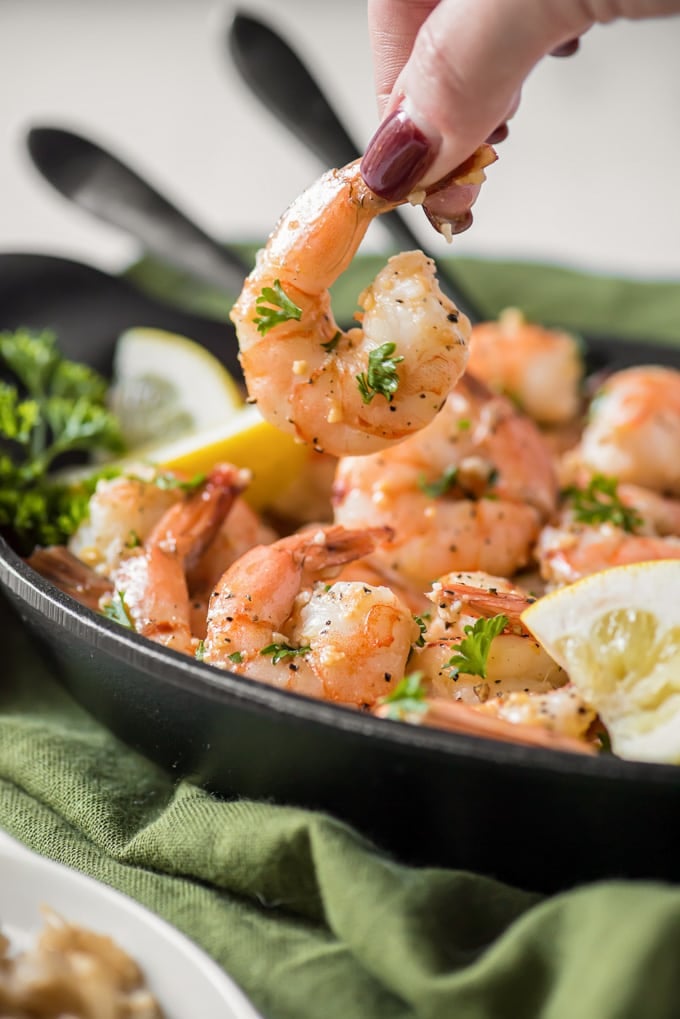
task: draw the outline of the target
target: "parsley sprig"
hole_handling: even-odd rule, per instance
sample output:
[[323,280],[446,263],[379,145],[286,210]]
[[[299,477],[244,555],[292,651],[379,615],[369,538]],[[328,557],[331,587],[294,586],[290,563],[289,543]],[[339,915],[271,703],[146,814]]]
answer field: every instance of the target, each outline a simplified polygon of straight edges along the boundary
[[508,618],[504,613],[488,618],[480,618],[472,625],[465,625],[464,630],[465,636],[457,648],[457,653],[450,658],[445,667],[452,668],[451,678],[456,678],[460,672],[486,678],[487,661],[492,641],[501,633],[508,623]]
[[261,649],[260,655],[272,657],[272,663],[275,665],[286,658],[309,653],[311,650],[311,646],[304,646],[296,648],[284,643],[273,643]]
[[368,405],[377,394],[384,396],[390,403],[399,385],[399,378],[396,368],[398,364],[404,360],[403,356],[393,357],[397,345],[393,342],[387,342],[369,352],[367,371],[356,376],[357,383],[363,402]]
[[259,333],[263,335],[277,325],[290,320],[300,320],[302,315],[302,309],[295,304],[288,296],[283,289],[279,279],[275,279],[272,287],[264,287],[256,301],[257,317],[253,320]]
[[70,484],[57,483],[46,476],[59,456],[76,451],[122,452],[123,444],[118,422],[105,405],[107,383],[103,377],[87,366],[65,359],[59,350],[53,332],[19,329],[0,333],[0,368],[5,376],[0,386],[0,526],[10,529],[20,544],[29,548],[36,544],[63,543],[87,514],[87,503],[95,485],[86,482]]
[[417,671],[405,676],[395,687],[391,693],[379,699],[378,704],[388,706],[386,717],[396,721],[403,721],[410,715],[424,714],[427,710],[426,693],[422,686],[423,672]]
[[584,489],[574,487],[567,489],[565,495],[570,501],[575,520],[580,523],[591,524],[609,523],[631,533],[636,533],[644,522],[635,508],[627,506],[622,502],[618,492],[618,482],[616,478],[599,474],[595,474]]

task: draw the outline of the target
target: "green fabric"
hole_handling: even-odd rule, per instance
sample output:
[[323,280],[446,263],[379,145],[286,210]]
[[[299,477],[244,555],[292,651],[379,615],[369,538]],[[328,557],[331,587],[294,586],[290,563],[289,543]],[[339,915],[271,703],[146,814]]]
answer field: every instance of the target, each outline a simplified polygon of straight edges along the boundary
[[[220,801],[188,782],[178,782],[122,745],[75,704],[55,681],[26,633],[0,599],[4,662],[0,690],[0,825],[35,850],[77,868],[133,896],[189,935],[230,972],[267,1019],[391,1019],[457,1017],[466,1019],[665,1019],[680,1014],[680,888],[637,882],[602,883],[546,899],[473,875],[454,871],[409,869],[382,855],[351,829],[327,816],[268,804]],[[680,338],[669,324],[680,320],[680,286],[597,281],[544,269],[534,301],[547,303],[549,285],[564,303],[593,313],[579,328],[599,322],[623,333],[632,322],[630,334]],[[533,267],[504,267],[469,263],[469,284],[487,279],[489,307],[526,303],[538,277]]]
[[[645,281],[585,273],[563,267],[513,261],[494,261],[466,258],[447,259],[469,295],[490,318],[509,306],[520,307],[529,318],[549,325],[557,324],[577,332],[633,339],[651,339],[667,343],[680,342],[680,285],[677,280]],[[190,309],[220,319],[225,319],[232,302],[232,297],[198,285],[187,276],[149,259],[138,262],[128,274],[141,287]],[[385,262],[385,255],[360,256],[332,288],[334,312],[341,321],[349,321],[356,307],[357,297]],[[253,245],[241,245],[239,250],[251,261],[256,249]]]

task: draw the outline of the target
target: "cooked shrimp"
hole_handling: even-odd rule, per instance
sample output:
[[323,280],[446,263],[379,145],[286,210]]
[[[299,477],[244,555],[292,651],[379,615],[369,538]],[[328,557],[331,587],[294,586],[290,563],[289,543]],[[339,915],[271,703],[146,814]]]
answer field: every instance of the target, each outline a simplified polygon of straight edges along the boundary
[[187,580],[192,600],[205,600],[206,606],[210,594],[225,571],[241,556],[253,546],[273,543],[279,535],[267,525],[242,497],[236,496],[232,506],[212,541],[194,563],[187,568]]
[[93,610],[98,610],[101,598],[111,593],[113,589],[111,582],[87,566],[64,546],[52,546],[45,548],[37,548],[26,561],[29,565],[63,592],[71,596],[81,604]]
[[186,572],[210,544],[239,492],[248,484],[248,473],[230,465],[220,465],[213,469],[205,483],[197,490],[169,509],[153,529],[142,549],[122,560],[112,574],[116,592],[122,600],[135,630],[152,640],[178,651],[193,654],[197,643],[191,627],[192,620]]
[[557,488],[553,461],[534,422],[517,411],[505,397],[495,395],[466,375],[447,399],[444,409],[425,429],[395,447],[369,456],[343,458],[339,463],[334,492],[335,520],[349,527],[363,527],[375,524],[391,526],[395,535],[372,555],[379,568],[394,572],[424,589],[443,573],[459,570],[479,570],[508,577],[528,562],[542,523],[552,514],[556,504]]
[[[424,633],[424,645],[415,649],[409,668],[423,671],[428,695],[479,704],[515,692],[543,694],[567,682],[567,675],[528,632],[520,620],[521,614],[535,599],[505,579],[478,572],[448,574],[434,584],[428,596],[437,611]],[[451,658],[459,653],[461,641],[466,637],[465,629],[478,619],[499,616],[506,616],[507,624],[490,643],[484,676],[459,670],[451,665]]]
[[210,603],[203,661],[284,689],[358,706],[370,704],[401,680],[412,643],[420,632],[407,607],[387,588],[358,583],[316,583],[338,572],[339,567],[356,557],[365,556],[387,533],[383,527],[352,532],[336,526],[297,533],[268,546],[251,549],[224,574]]
[[608,523],[594,525],[580,524],[567,521],[557,526],[546,526],[541,533],[536,550],[543,578],[553,587],[571,583],[582,577],[614,566],[657,559],[680,559],[680,538],[630,533],[621,528]]
[[110,576],[130,550],[146,540],[153,529],[167,511],[182,499],[182,491],[178,488],[165,488],[153,483],[154,469],[141,468],[137,477],[137,471],[108,480],[100,480],[89,502],[87,519],[82,522],[69,541],[68,547],[73,554],[100,574]]
[[[358,300],[364,311],[357,316],[362,326],[343,333],[333,319],[328,288],[348,267],[372,219],[395,207],[369,190],[361,177],[358,161],[326,173],[289,207],[270,237],[231,312],[240,344],[240,356],[250,396],[268,420],[318,449],[335,455],[364,454],[387,446],[422,428],[438,413],[448,393],[465,368],[470,323],[438,289],[432,261],[417,251],[394,256]],[[479,171],[496,157],[492,150],[483,146],[474,157]]]
[[[566,686],[542,695],[516,693],[475,706],[461,702],[440,698],[426,699],[424,712],[407,716],[406,720],[419,724],[425,724],[459,733],[506,742],[537,746],[550,749],[589,754],[597,754],[597,746],[587,738],[588,729],[595,718],[594,712],[586,706],[571,686]],[[376,714],[386,718],[390,713],[390,705],[383,705],[376,709]]]
[[473,327],[470,339],[470,354],[468,370],[495,391],[506,394],[531,417],[542,425],[564,425],[578,416],[581,406],[580,386],[583,373],[583,367],[578,340],[573,335],[560,330],[548,329],[528,321],[519,309],[508,308],[494,321],[479,323]]
[[578,463],[591,474],[603,474],[617,478],[620,483],[632,483],[670,496],[680,496],[680,371],[659,366],[640,366],[615,373],[608,378],[597,393],[591,405],[589,417],[576,456]]

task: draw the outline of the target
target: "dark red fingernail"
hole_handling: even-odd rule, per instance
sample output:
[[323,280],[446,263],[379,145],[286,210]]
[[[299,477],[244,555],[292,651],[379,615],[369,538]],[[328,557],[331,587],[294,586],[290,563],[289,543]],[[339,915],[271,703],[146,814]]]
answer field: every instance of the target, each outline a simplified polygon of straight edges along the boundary
[[369,143],[360,165],[362,175],[369,188],[381,197],[391,201],[398,201],[405,198],[412,192],[434,160],[439,146],[428,138],[403,110],[398,109],[386,118],[380,126]]
[[580,39],[576,37],[561,44],[553,50],[551,51],[551,55],[557,57],[565,57],[573,55],[579,48],[580,43]]
[[439,215],[425,205],[424,210],[427,218],[431,224],[439,233],[445,234],[449,228],[453,236],[469,229],[473,222],[473,215],[471,210],[467,210],[458,216],[453,218]]
[[505,140],[509,134],[509,128],[507,123],[503,122],[492,132],[486,140],[486,143],[491,145],[498,144]]

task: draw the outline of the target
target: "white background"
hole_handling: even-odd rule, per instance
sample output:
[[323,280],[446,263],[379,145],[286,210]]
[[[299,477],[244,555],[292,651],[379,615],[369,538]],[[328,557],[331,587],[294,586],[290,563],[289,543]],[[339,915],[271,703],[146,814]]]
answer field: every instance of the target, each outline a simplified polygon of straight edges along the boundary
[[[0,0],[0,249],[65,253],[115,270],[136,254],[136,246],[107,225],[97,223],[52,192],[30,167],[22,142],[27,126],[42,123],[72,127],[116,149],[215,234],[226,239],[260,238],[271,228],[280,212],[320,169],[314,157],[305,152],[242,86],[229,58],[224,36],[234,7],[211,0]],[[544,61],[526,85],[523,103],[477,205],[475,227],[454,243],[461,253],[497,257],[523,257],[636,276],[680,277],[680,65],[680,18],[644,23],[622,23],[592,31],[575,58]],[[358,0],[244,0],[240,8],[271,19],[309,63],[363,146],[376,126],[364,4]],[[436,251],[442,244],[414,210],[413,223]]]

